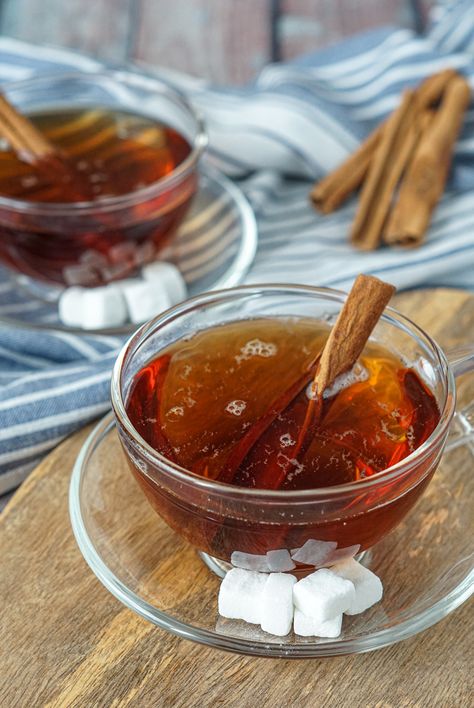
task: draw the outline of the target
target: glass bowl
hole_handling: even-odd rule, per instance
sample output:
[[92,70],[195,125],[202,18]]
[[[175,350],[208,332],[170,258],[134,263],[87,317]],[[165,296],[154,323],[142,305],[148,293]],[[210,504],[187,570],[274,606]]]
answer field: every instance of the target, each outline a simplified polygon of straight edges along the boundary
[[380,541],[401,522],[426,489],[440,460],[455,410],[455,375],[473,367],[474,350],[467,351],[449,365],[443,352],[429,336],[408,319],[392,309],[387,309],[374,331],[373,338],[393,351],[417,370],[435,395],[440,412],[439,423],[426,441],[406,458],[384,471],[354,483],[311,490],[283,491],[243,488],[216,482],[188,472],[153,450],[136,431],[126,413],[125,404],[134,376],[164,348],[173,342],[203,329],[250,318],[275,317],[304,317],[327,322],[333,321],[347,296],[339,291],[301,286],[267,285],[241,288],[202,295],[177,306],[144,326],[129,340],[118,357],[112,377],[112,403],[118,431],[129,466],[156,512],[177,533],[202,553],[212,567],[224,571],[234,552],[260,557],[272,550],[291,550],[303,546],[308,540],[333,543],[341,555],[367,550]]
[[[258,238],[257,224],[252,208],[240,188],[203,159],[199,167],[199,182],[198,189],[189,211],[172,239],[159,256],[163,259],[173,263],[180,271],[186,283],[188,296],[194,296],[202,292],[236,286],[241,283],[252,264],[256,253]],[[58,302],[62,290],[56,286],[48,285],[0,267],[0,288],[2,295],[0,306],[0,323],[15,328],[65,332],[81,335],[130,335],[137,327],[131,323],[122,326],[91,330],[64,325],[59,319]]]
[[50,110],[93,107],[118,110],[145,116],[168,125],[186,138],[191,148],[190,154],[168,174],[155,182],[122,196],[104,197],[94,201],[55,203],[34,202],[0,196],[0,260],[10,268],[29,277],[61,285],[95,286],[125,277],[145,263],[154,260],[160,250],[169,240],[185,216],[197,188],[198,177],[197,165],[207,141],[202,120],[182,95],[160,80],[118,71],[88,74],[76,73],[42,76],[9,85],[6,89],[7,98],[26,115]]

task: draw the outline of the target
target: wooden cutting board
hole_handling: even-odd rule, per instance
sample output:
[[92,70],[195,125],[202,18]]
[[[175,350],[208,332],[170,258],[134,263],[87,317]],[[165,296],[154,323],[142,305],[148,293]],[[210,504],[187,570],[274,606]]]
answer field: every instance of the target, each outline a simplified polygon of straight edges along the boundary
[[[315,660],[270,660],[223,653],[172,636],[133,614],[110,595],[88,569],[77,548],[69,524],[67,497],[71,468],[88,431],[84,430],[67,440],[45,459],[11,500],[1,519],[1,547],[2,623],[0,649],[0,703],[3,707],[62,706],[227,706],[246,707],[335,706],[394,708],[427,706],[449,708],[471,706],[474,693],[473,662],[474,620],[470,601],[429,630],[402,643],[370,654]],[[398,295],[396,306],[432,334],[446,348],[474,340],[474,297],[464,292],[443,290],[419,291]],[[461,383],[464,394],[474,394],[472,380]]]

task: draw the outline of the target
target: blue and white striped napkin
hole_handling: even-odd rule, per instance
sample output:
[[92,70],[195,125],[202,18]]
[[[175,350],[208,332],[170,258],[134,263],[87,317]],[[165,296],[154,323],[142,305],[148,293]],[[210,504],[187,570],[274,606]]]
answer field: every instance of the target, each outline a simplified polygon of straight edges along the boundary
[[[308,204],[309,182],[329,171],[351,152],[362,138],[397,105],[402,89],[447,66],[463,71],[474,87],[474,7],[471,0],[460,0],[440,8],[430,31],[422,38],[407,30],[387,27],[346,41],[342,44],[291,63],[268,66],[251,85],[243,89],[216,89],[204,82],[167,71],[160,72],[160,77],[184,90],[206,118],[210,134],[210,153],[217,166],[237,180],[253,204],[258,220],[260,242],[256,260],[245,282],[293,282],[349,288],[358,272],[377,274],[401,288],[439,285],[469,288],[474,287],[474,110],[469,110],[456,151],[455,162],[448,190],[437,209],[426,243],[415,251],[381,249],[373,253],[356,253],[347,243],[347,233],[354,214],[354,200],[327,218],[317,215]],[[120,340],[0,328],[0,494],[17,485],[44,454],[70,433],[109,409],[109,378]],[[93,72],[102,68],[98,62],[60,50],[34,47],[9,39],[0,39],[0,82],[4,83],[38,73],[74,69]],[[0,277],[0,312],[12,314],[11,284]]]

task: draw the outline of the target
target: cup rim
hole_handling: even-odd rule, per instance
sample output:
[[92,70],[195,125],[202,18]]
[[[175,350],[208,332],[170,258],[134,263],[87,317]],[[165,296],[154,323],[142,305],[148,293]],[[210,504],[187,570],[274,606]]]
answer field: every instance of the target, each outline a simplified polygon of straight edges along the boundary
[[51,203],[25,200],[0,196],[0,207],[8,209],[12,212],[56,216],[72,213],[79,215],[108,212],[153,198],[164,190],[174,186],[185,174],[195,168],[208,143],[208,136],[204,119],[202,115],[181,91],[158,78],[123,70],[104,69],[99,71],[89,72],[78,70],[71,70],[63,72],[47,72],[29,78],[8,83],[4,90],[7,96],[14,91],[27,90],[43,83],[78,80],[91,84],[103,81],[112,81],[130,86],[139,86],[150,91],[160,91],[169,95],[184,108],[195,122],[196,134],[191,143],[191,150],[188,156],[167,175],[146,186],[123,195],[104,197],[96,201],[92,200],[75,202],[55,202]]
[[111,396],[112,408],[116,419],[150,462],[168,475],[188,485],[195,486],[210,493],[218,493],[245,498],[271,499],[278,502],[333,499],[350,493],[366,491],[409,473],[414,464],[418,464],[435,449],[437,444],[445,435],[454,413],[455,401],[455,382],[453,374],[443,351],[432,337],[410,319],[391,307],[386,307],[381,320],[398,326],[413,337],[420,337],[428,343],[444,373],[446,392],[438,423],[428,438],[410,454],[395,464],[367,478],[346,484],[330,487],[295,490],[275,490],[246,488],[204,478],[169,460],[146,442],[131,423],[126,411],[121,389],[121,375],[127,354],[133,349],[137,350],[144,339],[156,330],[201,305],[217,302],[220,298],[246,296],[250,293],[257,294],[296,293],[320,296],[343,304],[348,294],[342,290],[330,288],[275,283],[242,286],[200,294],[173,307],[140,327],[123,346],[114,365],[111,381]]

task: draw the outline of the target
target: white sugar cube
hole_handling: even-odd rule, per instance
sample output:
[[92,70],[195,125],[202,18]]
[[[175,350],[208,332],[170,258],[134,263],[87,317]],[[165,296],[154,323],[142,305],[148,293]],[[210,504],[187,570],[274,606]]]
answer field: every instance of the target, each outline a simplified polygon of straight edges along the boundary
[[142,281],[128,285],[122,286],[121,290],[124,296],[127,306],[129,319],[134,323],[139,324],[151,319],[169,308],[172,304],[166,290],[159,283],[153,284],[149,282]]
[[184,300],[187,295],[187,290],[185,282],[178,268],[170,263],[162,261],[156,261],[143,267],[142,272],[143,278],[147,281],[156,286],[165,289],[172,304],[176,304]]
[[82,299],[82,327],[85,329],[98,329],[123,325],[127,318],[127,310],[123,296],[119,289],[107,286],[86,290]]
[[307,616],[297,609],[295,609],[294,620],[294,633],[301,636],[313,636],[329,638],[334,638],[339,636],[341,632],[342,622],[342,613],[331,619],[327,620],[323,622],[319,622],[312,618]]
[[263,555],[251,554],[239,551],[234,551],[231,556],[231,564],[236,567],[249,570],[265,572],[269,572],[270,570],[267,560],[267,556]]
[[85,292],[85,289],[81,287],[69,287],[64,290],[60,297],[58,306],[59,316],[62,323],[68,326],[75,327],[82,327],[83,297]]
[[292,559],[302,564],[312,565],[316,567],[324,565],[325,562],[328,557],[337,547],[337,543],[330,541],[319,541],[314,539],[310,539],[300,548],[292,550],[291,555]]
[[295,585],[293,590],[295,607],[305,614],[321,623],[331,619],[346,611],[353,604],[355,597],[355,591],[353,583],[327,569],[321,569],[302,579]]
[[280,549],[278,550],[268,551],[266,556],[268,567],[271,572],[282,572],[289,571],[295,568],[295,564],[291,558],[288,550],[284,549]]
[[331,568],[330,570],[340,577],[351,582],[355,589],[355,594],[351,603],[344,612],[349,615],[359,614],[381,600],[383,593],[383,588],[381,580],[371,571],[353,559],[349,559],[339,563]]
[[330,567],[344,560],[352,558],[359,552],[360,548],[360,544],[357,544],[343,548],[338,548],[331,552],[327,558],[325,562],[325,567]]
[[270,573],[263,589],[261,604],[261,628],[266,632],[279,636],[285,636],[290,632],[293,620],[294,609],[293,604],[293,587],[296,582],[296,578],[292,575],[281,573]]
[[262,612],[262,596],[264,587],[268,579],[268,575],[238,568],[234,568],[228,571],[221,584],[218,599],[218,610],[220,615],[232,619],[241,619],[252,624],[260,624]]

